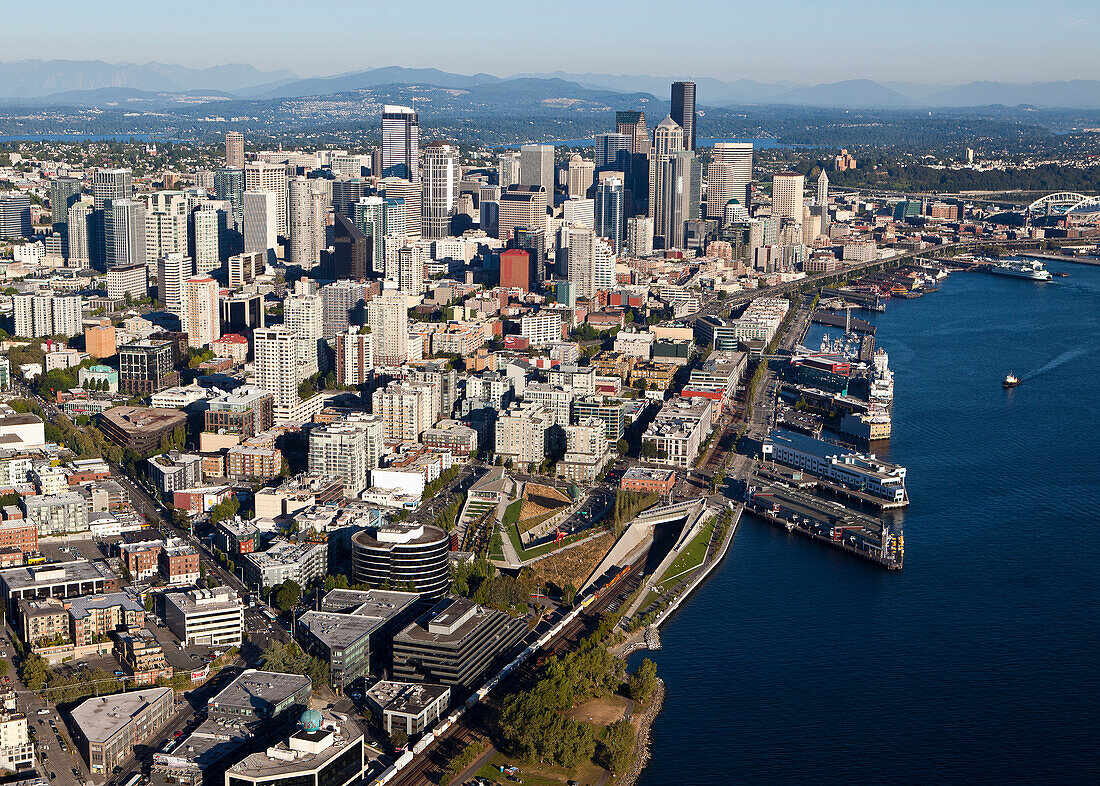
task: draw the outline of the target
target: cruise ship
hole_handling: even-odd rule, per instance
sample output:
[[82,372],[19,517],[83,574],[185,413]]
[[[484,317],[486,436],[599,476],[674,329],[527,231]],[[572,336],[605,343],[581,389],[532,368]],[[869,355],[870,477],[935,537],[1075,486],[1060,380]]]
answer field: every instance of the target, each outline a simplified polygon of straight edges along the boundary
[[1036,281],[1052,281],[1052,274],[1046,270],[1042,262],[1036,261],[1006,261],[996,263],[990,266],[989,271],[994,274],[1024,278]]

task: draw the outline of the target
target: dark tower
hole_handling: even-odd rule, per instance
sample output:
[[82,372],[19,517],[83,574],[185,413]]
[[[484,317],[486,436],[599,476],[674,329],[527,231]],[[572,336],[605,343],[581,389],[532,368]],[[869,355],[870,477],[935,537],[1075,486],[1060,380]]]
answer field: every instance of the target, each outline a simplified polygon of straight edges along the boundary
[[696,83],[690,82],[673,82],[671,89],[671,107],[670,116],[684,130],[684,139],[685,149],[694,152],[696,148]]

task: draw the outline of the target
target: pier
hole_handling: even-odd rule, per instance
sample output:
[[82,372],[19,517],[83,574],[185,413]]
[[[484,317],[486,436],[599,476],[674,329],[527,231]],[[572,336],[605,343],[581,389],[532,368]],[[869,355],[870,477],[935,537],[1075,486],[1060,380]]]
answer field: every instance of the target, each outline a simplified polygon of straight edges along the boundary
[[875,563],[890,570],[900,570],[903,566],[903,536],[898,526],[848,509],[839,504],[820,499],[804,491],[795,490],[782,485],[769,482],[758,475],[753,478],[746,510],[765,521]]
[[874,335],[876,330],[875,326],[864,320],[854,318],[850,318],[818,309],[813,313],[812,320],[814,323],[832,327],[847,328],[854,332],[872,335]]

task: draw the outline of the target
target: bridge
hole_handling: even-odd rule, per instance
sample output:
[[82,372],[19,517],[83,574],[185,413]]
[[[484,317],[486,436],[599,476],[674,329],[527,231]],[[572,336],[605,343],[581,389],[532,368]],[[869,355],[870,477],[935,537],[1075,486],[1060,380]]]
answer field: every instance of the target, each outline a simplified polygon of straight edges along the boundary
[[1074,192],[1056,192],[1042,197],[1032,202],[1026,209],[1025,213],[1029,215],[1040,213],[1046,215],[1071,215],[1080,216],[1087,219],[1095,219],[1095,214],[1100,213],[1100,196],[1089,196]]

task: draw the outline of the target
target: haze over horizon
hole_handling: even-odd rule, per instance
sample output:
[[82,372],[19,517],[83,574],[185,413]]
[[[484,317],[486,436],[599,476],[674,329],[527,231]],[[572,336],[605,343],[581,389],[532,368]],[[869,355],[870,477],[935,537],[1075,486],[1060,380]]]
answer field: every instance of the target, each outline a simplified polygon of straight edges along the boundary
[[[636,0],[629,9],[563,0],[543,9],[492,1],[479,5],[477,14],[459,12],[452,3],[424,0],[411,17],[404,6],[331,1],[323,14],[302,13],[302,4],[288,0],[203,6],[162,5],[150,16],[133,14],[132,4],[108,0],[66,8],[66,24],[51,30],[48,50],[39,36],[13,36],[4,53],[4,61],[63,59],[135,63],[161,62],[201,69],[226,63],[244,63],[262,70],[290,69],[301,77],[328,76],[390,65],[502,76],[528,72],[602,73],[810,84],[858,79],[950,86],[975,81],[1034,82],[1100,78],[1100,52],[1093,43],[1100,15],[1095,4],[1058,0],[1046,3],[1041,15],[1027,2],[929,0],[918,7],[854,0],[829,13],[808,0],[786,0],[768,5],[707,0],[691,4],[695,13],[667,14],[667,7],[652,0]],[[37,8],[17,6],[6,10],[10,30],[40,25]],[[411,25],[416,35],[395,34]]]

